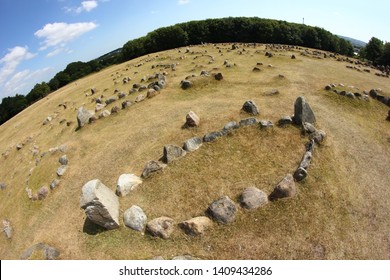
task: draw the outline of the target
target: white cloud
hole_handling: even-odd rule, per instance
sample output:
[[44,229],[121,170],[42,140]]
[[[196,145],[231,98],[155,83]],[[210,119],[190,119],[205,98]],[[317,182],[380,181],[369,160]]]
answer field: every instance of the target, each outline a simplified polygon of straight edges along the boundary
[[57,54],[64,50],[68,50],[65,47],[67,43],[96,28],[98,25],[92,22],[76,23],[70,24],[61,22],[59,23],[48,23],[41,29],[35,32],[34,35],[39,38],[44,39],[41,43],[42,47],[38,50],[42,51],[52,47],[55,49],[47,55],[52,56]]
[[17,46],[13,48],[8,50],[9,51],[4,57],[0,59],[0,66],[1,64],[0,73],[0,84],[3,84],[16,70],[18,65],[24,61],[24,60],[28,60],[34,57],[37,54],[30,53],[27,46],[23,47]]
[[179,5],[183,5],[191,3],[190,2],[190,0],[179,0],[178,3]]
[[64,7],[64,10],[67,12],[81,13],[85,11],[85,12],[89,12],[94,9],[97,8],[98,4],[98,1],[94,0],[88,0],[90,1],[85,1],[81,2],[80,6],[76,7],[70,7],[72,8],[66,7]]

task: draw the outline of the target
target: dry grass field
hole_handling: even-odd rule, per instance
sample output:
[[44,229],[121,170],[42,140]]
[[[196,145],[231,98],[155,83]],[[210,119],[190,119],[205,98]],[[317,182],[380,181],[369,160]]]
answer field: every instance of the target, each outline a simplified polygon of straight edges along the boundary
[[[0,236],[0,259],[19,259],[24,250],[36,243],[43,242],[61,250],[60,259],[150,259],[158,255],[168,259],[181,254],[203,259],[390,259],[390,122],[385,120],[389,108],[375,100],[353,100],[324,90],[324,85],[342,83],[353,92],[381,88],[384,95],[390,96],[390,80],[370,73],[346,69],[347,64],[330,57],[323,59],[300,55],[301,50],[274,50],[272,59],[265,56],[265,46],[247,47],[231,50],[231,44],[221,45],[191,46],[188,54],[184,48],[153,54],[108,68],[70,84],[36,103],[0,127],[0,182],[7,183],[7,188],[0,191],[0,220],[9,219],[14,231],[12,239]],[[261,112],[257,118],[271,120],[274,124],[283,116],[293,114],[297,96],[305,96],[317,117],[317,127],[328,133],[325,143],[315,149],[308,177],[297,185],[297,197],[270,203],[254,211],[239,208],[236,220],[230,225],[215,224],[201,237],[190,237],[178,228],[167,241],[125,228],[122,219],[120,229],[106,231],[85,223],[86,217],[80,206],[81,187],[90,180],[99,179],[114,192],[119,175],[126,173],[141,174],[147,161],[160,159],[165,144],[181,145],[187,139],[221,129],[229,121],[251,117],[240,110],[245,100],[254,100]],[[149,220],[162,216],[172,217],[177,223],[204,213],[210,203],[225,194],[237,202],[239,194],[248,186],[255,186],[269,194],[277,183],[288,173],[294,172],[300,162],[306,140],[297,127],[275,128],[266,131],[252,126],[242,128],[211,143],[204,143],[200,149],[171,164],[160,173],[147,179],[129,195],[119,198],[121,217],[126,209],[135,204],[144,210]],[[161,71],[167,71],[168,86],[160,94],[77,130],[76,111],[81,105],[92,110],[96,104],[91,99],[102,94],[107,98],[114,95],[115,89],[128,93],[134,83],[140,83],[142,78]],[[54,179],[62,152],[47,153],[36,167],[36,160],[42,153],[64,144],[70,165],[58,186],[42,201],[30,201],[25,190],[27,177],[34,192]],[[186,114],[192,109],[201,119],[201,126],[182,130]],[[199,76],[192,79],[194,86],[186,90],[180,89],[180,81],[192,74]],[[199,77],[202,70],[223,74],[224,79],[218,82],[211,77]],[[134,100],[138,93],[134,93],[107,106],[108,110],[126,100]],[[176,71],[157,67],[152,70],[152,65],[177,63]],[[55,117],[48,125],[42,125],[47,116]],[[268,92],[274,89],[280,90],[278,95],[270,96]],[[90,88],[98,88],[98,93],[90,97]],[[32,155],[34,144],[39,150],[39,156]],[[124,76],[133,79],[127,84],[121,83]],[[261,61],[260,72],[251,71]],[[229,68],[224,66],[225,59],[233,65]],[[18,143],[25,143],[21,150],[15,148]],[[216,59],[211,64],[209,54]]]

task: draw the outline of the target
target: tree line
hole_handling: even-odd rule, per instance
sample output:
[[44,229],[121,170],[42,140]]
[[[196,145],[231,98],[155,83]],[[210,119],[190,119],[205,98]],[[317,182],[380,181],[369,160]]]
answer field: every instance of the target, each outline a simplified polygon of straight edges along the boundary
[[26,96],[18,94],[13,97],[5,97],[0,105],[0,125],[30,105],[46,96],[52,92],[76,80],[98,71],[108,66],[129,60],[147,54],[189,45],[196,45],[204,42],[213,43],[234,42],[288,44],[319,49],[350,56],[353,56],[353,47],[349,42],[321,28],[275,20],[256,18],[237,17],[237,18],[230,17],[219,19],[211,19],[182,23],[157,29],[140,38],[128,41],[122,48],[88,62],[73,62],[67,65],[65,69],[57,73],[48,83],[44,82],[36,84]]
[[388,42],[385,43],[379,39],[373,36],[365,47],[360,50],[359,56],[372,62],[373,62],[374,65],[379,66],[379,65],[384,66],[390,66],[390,43]]

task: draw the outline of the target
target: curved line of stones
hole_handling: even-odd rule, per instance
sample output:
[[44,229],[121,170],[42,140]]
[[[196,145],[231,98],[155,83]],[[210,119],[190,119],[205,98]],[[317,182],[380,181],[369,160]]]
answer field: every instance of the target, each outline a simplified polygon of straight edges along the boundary
[[[305,146],[305,151],[300,163],[293,175],[289,174],[277,185],[272,193],[266,198],[266,202],[284,198],[295,196],[295,186],[294,181],[298,182],[307,177],[308,173],[307,171],[311,162],[315,144],[319,144],[325,139],[325,132],[316,129],[312,124],[305,123],[301,126],[303,131],[308,137],[309,141]],[[236,204],[229,198],[225,196],[218,199],[213,202],[206,211],[206,215],[210,217],[218,223],[228,224],[234,221],[237,210]],[[185,156],[186,151],[180,147],[172,145],[166,145],[164,148],[164,155],[162,159],[157,161],[152,160],[147,163],[141,177],[145,179],[163,169],[172,161]],[[160,237],[167,240],[173,230],[174,220],[168,217],[160,217],[146,223],[146,214],[136,205],[132,206],[139,208],[145,219],[141,229],[136,229],[126,225],[126,226],[138,231],[142,231],[146,228],[146,232],[155,237]],[[244,119],[238,123],[234,121],[227,123],[222,130],[209,133],[204,135],[200,142],[212,142],[219,138],[227,135],[231,131],[238,128],[258,124],[261,129],[266,129],[274,126],[271,121],[258,120],[253,117]],[[211,224],[211,220],[204,216],[200,216],[177,224],[182,228],[185,233],[192,235],[202,234]],[[223,207],[228,208],[228,211],[234,211],[234,216],[232,219],[224,220],[218,220],[217,217],[210,212],[213,203],[218,203]],[[280,127],[293,124],[292,118],[285,117],[279,120],[278,125]],[[169,158],[167,151],[168,147],[172,147],[179,152],[178,158]],[[207,219],[206,225],[201,225],[200,228],[194,228],[195,219]],[[293,190],[285,189],[282,185],[287,180],[292,181],[293,186]],[[150,225],[152,223],[157,224],[157,228],[163,229],[168,232],[154,231]],[[242,207],[247,208],[244,204],[240,203]],[[121,196],[117,188],[117,195]],[[225,197],[227,201],[222,201]],[[259,205],[252,209],[262,206]],[[142,184],[142,181],[136,185]]]

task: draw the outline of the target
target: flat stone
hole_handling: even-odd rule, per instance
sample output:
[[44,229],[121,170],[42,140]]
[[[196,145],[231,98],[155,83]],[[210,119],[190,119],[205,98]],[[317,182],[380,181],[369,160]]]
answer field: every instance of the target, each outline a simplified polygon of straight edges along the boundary
[[13,230],[10,222],[8,219],[6,219],[2,221],[3,227],[3,231],[7,238],[7,239],[11,239],[13,234]]
[[111,114],[111,112],[107,110],[105,110],[101,112],[98,117],[100,118],[104,118],[110,116]]
[[239,126],[248,126],[252,125],[257,124],[257,122],[256,118],[248,118],[240,120],[239,124],[241,125]]
[[271,121],[267,120],[260,120],[259,123],[260,128],[268,128],[273,127],[273,123]]
[[185,156],[187,152],[180,147],[175,145],[169,144],[170,145],[165,145],[163,151],[163,162],[167,164],[173,161],[181,158]]
[[67,165],[61,165],[57,170],[57,172],[56,172],[59,177],[60,175],[60,177],[64,175],[67,169]]
[[38,260],[56,260],[58,259],[60,255],[60,251],[57,249],[44,243],[39,243],[30,247],[24,251],[20,258],[22,260],[27,260],[31,259]]
[[58,179],[54,179],[50,184],[50,189],[52,190],[56,188],[60,183],[60,180]]
[[230,121],[232,122],[228,122],[224,127],[223,130],[228,130],[237,129],[241,126],[236,122],[234,121]]
[[284,127],[288,125],[291,125],[293,122],[292,118],[289,116],[285,116],[283,117],[278,121],[278,125],[281,127]]

